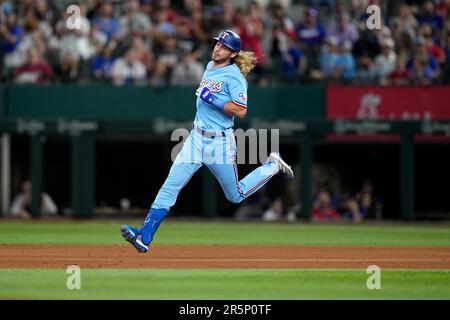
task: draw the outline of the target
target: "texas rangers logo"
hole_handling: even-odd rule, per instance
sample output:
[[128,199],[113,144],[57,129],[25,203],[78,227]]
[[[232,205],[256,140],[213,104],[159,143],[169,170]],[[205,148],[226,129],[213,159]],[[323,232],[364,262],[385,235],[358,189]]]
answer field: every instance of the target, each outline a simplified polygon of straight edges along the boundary
[[223,39],[227,39],[225,38],[229,37],[229,33],[225,32],[223,32],[221,38]]
[[245,93],[243,92],[239,92],[239,98],[244,102],[246,102],[247,99]]
[[198,95],[202,90],[205,86],[206,87],[213,93],[218,93],[222,91],[223,81],[220,82],[212,80],[207,80],[203,79],[200,83],[200,85],[196,92],[197,97]]

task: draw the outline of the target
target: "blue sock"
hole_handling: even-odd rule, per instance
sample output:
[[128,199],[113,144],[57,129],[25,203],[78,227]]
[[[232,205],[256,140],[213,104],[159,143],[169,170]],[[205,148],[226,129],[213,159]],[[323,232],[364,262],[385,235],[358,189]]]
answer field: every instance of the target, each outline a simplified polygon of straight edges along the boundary
[[166,209],[157,209],[151,208],[149,211],[144,223],[142,225],[140,230],[142,235],[142,242],[147,245],[153,240],[153,237],[159,227],[159,226],[165,217],[167,216],[168,212]]

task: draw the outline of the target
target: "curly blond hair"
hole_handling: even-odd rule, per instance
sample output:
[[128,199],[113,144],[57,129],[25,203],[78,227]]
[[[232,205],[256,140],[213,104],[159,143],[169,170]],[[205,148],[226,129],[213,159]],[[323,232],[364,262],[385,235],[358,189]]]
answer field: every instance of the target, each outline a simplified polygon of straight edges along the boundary
[[246,76],[253,70],[257,62],[257,59],[254,53],[250,51],[240,51],[234,59],[233,59],[243,75]]

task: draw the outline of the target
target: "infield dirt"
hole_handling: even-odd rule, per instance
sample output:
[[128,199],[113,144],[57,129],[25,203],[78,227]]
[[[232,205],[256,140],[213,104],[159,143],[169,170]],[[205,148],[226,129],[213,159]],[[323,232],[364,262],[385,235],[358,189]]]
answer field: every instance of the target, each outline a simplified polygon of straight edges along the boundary
[[138,254],[132,246],[126,245],[0,245],[0,268],[66,268],[70,265],[77,265],[82,268],[122,268],[195,269],[216,268],[231,269],[235,268],[244,269],[262,269],[279,268],[312,269],[319,268],[326,269],[343,268],[347,269],[360,268],[366,268],[373,263],[383,269],[450,269],[450,247],[425,247],[339,246],[248,246],[226,245],[153,245],[147,254]]

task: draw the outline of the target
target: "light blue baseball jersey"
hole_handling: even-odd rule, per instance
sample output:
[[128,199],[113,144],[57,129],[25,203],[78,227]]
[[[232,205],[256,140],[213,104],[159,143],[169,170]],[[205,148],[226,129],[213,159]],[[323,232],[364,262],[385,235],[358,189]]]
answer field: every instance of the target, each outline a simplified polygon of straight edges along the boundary
[[208,87],[212,94],[223,103],[231,101],[245,108],[247,107],[247,82],[237,66],[233,64],[218,68],[212,68],[213,62],[209,62],[207,66],[199,87],[196,92],[197,98],[197,112],[194,122],[205,130],[225,130],[225,135],[212,138],[206,137],[193,129],[176,158],[164,183],[151,206],[150,216],[153,210],[162,210],[167,213],[176,202],[179,193],[199,168],[206,165],[219,182],[227,199],[234,203],[240,203],[258,190],[280,171],[278,165],[274,160],[266,162],[254,170],[242,179],[239,179],[238,173],[236,152],[237,150],[236,141],[233,130],[226,130],[233,127],[235,119],[217,108],[204,102],[199,96],[204,87]]
[[213,68],[213,61],[210,61],[207,65],[206,69],[204,73],[199,87],[196,91],[197,99],[196,103],[197,111],[195,118],[195,123],[200,125],[204,130],[225,130],[234,126],[234,117],[227,114],[213,106],[203,101],[199,96],[200,93],[204,87],[208,87],[211,92],[223,103],[231,101],[247,109],[247,91],[248,85],[246,80],[240,71],[237,65],[233,63],[223,67],[217,68]]

